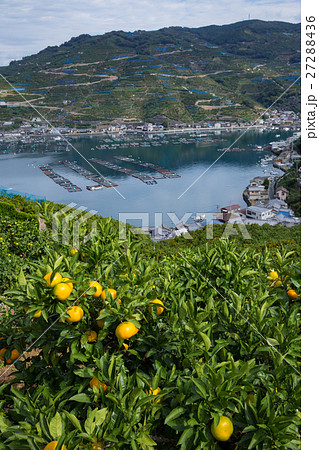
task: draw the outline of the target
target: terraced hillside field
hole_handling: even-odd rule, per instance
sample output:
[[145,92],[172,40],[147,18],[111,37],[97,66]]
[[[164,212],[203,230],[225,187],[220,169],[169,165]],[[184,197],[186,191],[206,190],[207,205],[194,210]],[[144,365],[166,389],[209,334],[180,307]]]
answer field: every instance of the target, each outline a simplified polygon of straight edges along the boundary
[[298,111],[300,107],[300,81],[296,81],[300,74],[300,25],[281,22],[267,22],[252,20],[229,25],[194,28],[170,27],[153,32],[137,31],[132,33],[117,31],[98,36],[81,35],[59,46],[49,47],[39,53],[11,63],[8,67],[2,68],[1,72],[9,82],[0,81],[0,97],[9,107],[0,109],[0,120],[13,119],[17,121],[37,115],[30,105],[34,105],[47,117],[57,123],[77,124],[97,121],[108,122],[115,119],[156,121],[159,116],[183,122],[191,122],[203,120],[244,120],[256,118],[259,112],[270,104],[293,83],[296,83],[279,102],[278,107]]

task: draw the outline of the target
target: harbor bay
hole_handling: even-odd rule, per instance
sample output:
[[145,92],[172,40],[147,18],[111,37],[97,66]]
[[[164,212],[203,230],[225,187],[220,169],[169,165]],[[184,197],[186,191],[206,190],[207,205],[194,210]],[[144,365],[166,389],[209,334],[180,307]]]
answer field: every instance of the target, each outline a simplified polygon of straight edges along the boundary
[[[154,213],[162,213],[164,226],[172,226],[172,221],[167,213],[174,212],[181,221],[185,214],[190,213],[194,216],[201,213],[214,212],[227,205],[238,204],[244,207],[243,192],[250,180],[256,176],[268,174],[261,161],[265,155],[270,154],[269,143],[282,140],[292,135],[292,130],[272,130],[256,131],[248,131],[243,135],[231,132],[205,135],[161,136],[97,136],[68,138],[69,144],[59,139],[30,144],[16,142],[6,146],[2,144],[0,158],[0,184],[8,188],[44,197],[49,200],[64,204],[75,203],[104,217],[111,216],[117,220],[120,213],[149,213],[149,225],[154,225]],[[82,190],[68,190],[44,174],[39,165],[47,165],[62,178],[62,184],[65,179]],[[98,186],[99,182],[103,185],[104,178],[104,187],[96,191],[89,191],[87,187]],[[132,224],[140,226],[139,220],[127,220]],[[95,159],[104,162],[97,165]],[[124,170],[115,170],[118,166]]]

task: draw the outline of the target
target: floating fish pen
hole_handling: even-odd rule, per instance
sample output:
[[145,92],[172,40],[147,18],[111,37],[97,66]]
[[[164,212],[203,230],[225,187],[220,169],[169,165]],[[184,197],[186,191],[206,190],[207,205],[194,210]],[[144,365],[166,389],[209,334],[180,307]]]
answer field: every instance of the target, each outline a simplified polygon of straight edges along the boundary
[[226,150],[230,152],[241,152],[247,150],[244,148],[230,147],[226,148],[228,147],[224,148],[221,148],[217,149],[217,151],[222,152],[226,151]]
[[40,170],[47,176],[53,180],[54,182],[70,192],[78,192],[83,190],[79,187],[75,185],[69,180],[62,176],[58,174],[47,164],[43,164],[39,165]]
[[178,178],[181,176],[176,173],[170,170],[154,164],[152,163],[147,162],[128,157],[120,156],[114,156],[114,158],[123,161],[138,165],[149,169],[152,169],[160,173],[163,177],[164,178]]
[[63,161],[63,164],[67,167],[79,174],[83,176],[87,179],[105,187],[115,187],[119,185],[115,183],[89,171],[76,164],[75,162]]
[[102,150],[109,149],[109,145],[103,144],[99,146],[96,146],[95,149],[97,150]]
[[140,180],[149,185],[156,184],[157,184],[156,180],[152,177],[143,173],[131,170],[103,160],[95,158],[91,158],[90,161],[94,162],[110,169],[118,172],[127,174],[139,179]]

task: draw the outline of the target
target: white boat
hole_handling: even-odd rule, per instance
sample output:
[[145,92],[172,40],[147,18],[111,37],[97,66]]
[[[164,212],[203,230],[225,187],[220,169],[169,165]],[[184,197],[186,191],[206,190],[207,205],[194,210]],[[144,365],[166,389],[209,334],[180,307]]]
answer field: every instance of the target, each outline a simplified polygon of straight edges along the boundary
[[101,185],[94,185],[92,186],[86,186],[87,189],[91,191],[95,190],[99,190],[103,188],[102,187]]
[[196,221],[194,222],[200,222],[204,220],[206,216],[205,214],[201,215],[196,216],[194,220]]

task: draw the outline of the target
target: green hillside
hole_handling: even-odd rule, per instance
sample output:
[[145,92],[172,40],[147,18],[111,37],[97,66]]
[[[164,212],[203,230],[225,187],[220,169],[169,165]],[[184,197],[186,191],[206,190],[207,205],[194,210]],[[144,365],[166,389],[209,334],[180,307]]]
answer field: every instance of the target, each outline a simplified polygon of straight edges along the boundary
[[[300,73],[300,24],[251,20],[228,25],[196,28],[170,27],[155,31],[141,31],[131,32],[115,31],[96,36],[82,35],[75,37],[59,46],[48,47],[37,54],[13,62],[7,67],[2,68],[1,73],[34,105],[50,119],[60,123],[73,123],[111,120],[120,117],[127,120],[152,120],[159,115],[164,115],[169,119],[186,122],[205,120],[239,120],[256,118],[260,109],[266,107],[291,84],[297,79]],[[37,115],[18,93],[2,80],[0,84],[0,98],[9,103],[20,102],[11,108],[0,108],[0,120],[9,119],[30,118]],[[300,96],[299,81],[279,103],[280,108],[299,110]]]

